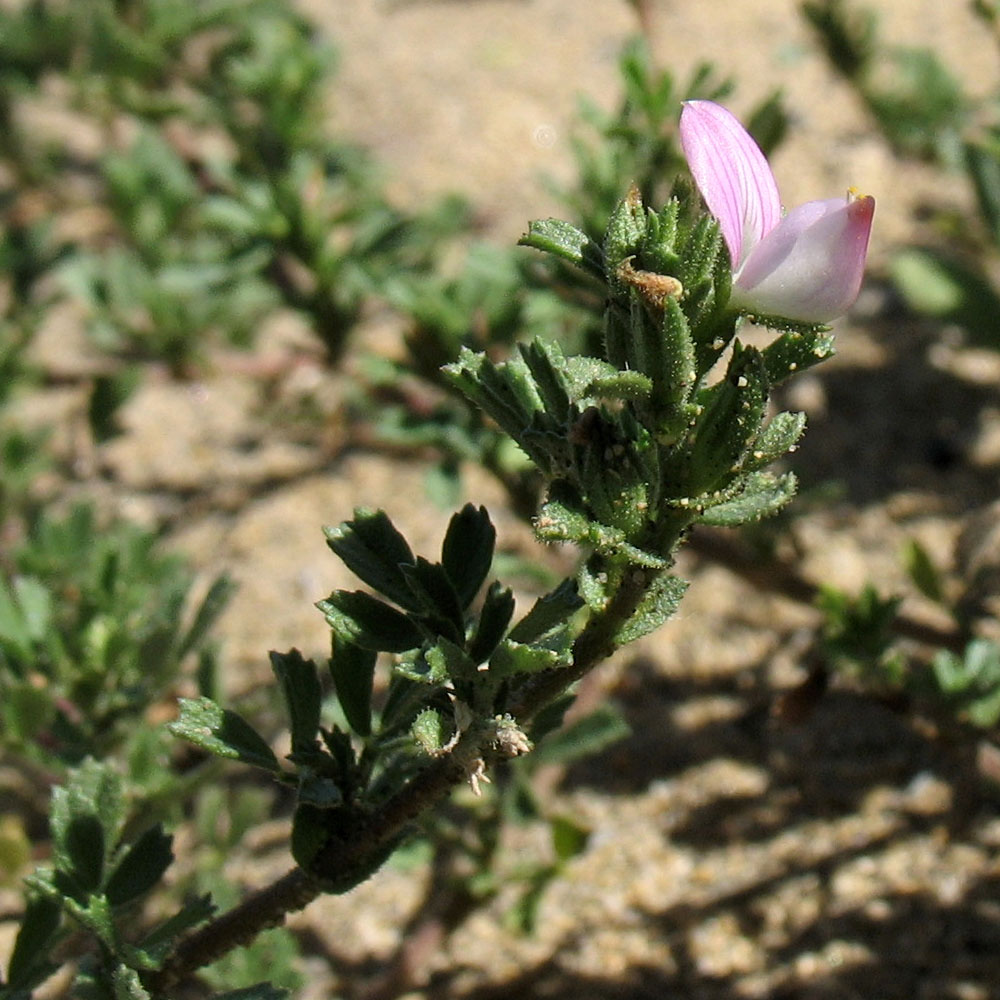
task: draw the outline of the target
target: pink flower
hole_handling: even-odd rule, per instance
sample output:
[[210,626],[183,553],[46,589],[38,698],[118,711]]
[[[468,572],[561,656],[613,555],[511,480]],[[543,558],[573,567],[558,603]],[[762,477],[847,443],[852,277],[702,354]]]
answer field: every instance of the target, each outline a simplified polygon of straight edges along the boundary
[[740,311],[808,323],[826,323],[846,311],[854,303],[860,289],[875,206],[874,198],[849,193],[847,197],[804,203],[783,217],[776,182],[764,154],[736,118],[722,106],[707,100],[686,101],[680,118],[680,139],[689,168],[710,212],[718,221],[731,258],[734,279],[731,304]]

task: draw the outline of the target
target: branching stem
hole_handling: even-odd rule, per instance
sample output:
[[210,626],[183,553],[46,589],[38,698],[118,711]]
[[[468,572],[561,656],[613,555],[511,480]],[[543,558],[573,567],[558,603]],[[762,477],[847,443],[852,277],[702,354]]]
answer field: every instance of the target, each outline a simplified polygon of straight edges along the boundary
[[[430,763],[366,819],[341,838],[330,841],[320,853],[315,867],[324,877],[315,876],[297,867],[181,941],[162,969],[146,978],[145,986],[155,995],[165,996],[178,982],[238,947],[248,944],[262,931],[281,925],[289,913],[300,911],[322,893],[347,891],[371,873],[374,859],[378,859],[421,813],[447,796],[452,788],[467,780],[477,759],[490,754],[488,743],[494,730],[484,723],[472,725],[448,755]],[[658,573],[633,567],[625,572],[621,584],[604,609],[593,614],[574,642],[573,666],[540,674],[520,691],[511,714],[524,723],[617,650],[616,635],[635,612]]]

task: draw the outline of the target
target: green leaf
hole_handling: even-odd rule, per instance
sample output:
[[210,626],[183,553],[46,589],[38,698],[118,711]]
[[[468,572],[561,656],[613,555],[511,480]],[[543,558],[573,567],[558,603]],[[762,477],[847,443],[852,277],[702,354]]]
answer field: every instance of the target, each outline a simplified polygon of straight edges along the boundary
[[422,683],[422,677],[413,678],[407,675],[414,662],[419,658],[419,654],[415,651],[399,657],[391,669],[388,686],[383,704],[379,713],[379,733],[397,732],[400,728],[409,726],[414,713],[426,700],[427,692],[417,685]]
[[202,643],[228,604],[236,589],[236,584],[227,576],[221,575],[214,580],[196,612],[193,621],[178,645],[177,658],[182,659]]
[[173,860],[172,837],[164,833],[160,823],[149,829],[129,847],[106,883],[104,893],[112,906],[118,906],[135,899],[147,892],[156,884]]
[[333,646],[329,666],[338,699],[347,721],[353,731],[363,738],[371,735],[371,707],[374,673],[378,653],[372,650],[367,650],[344,639],[334,632],[332,639]]
[[496,532],[485,507],[475,507],[470,502],[451,518],[442,544],[441,563],[458,596],[462,609],[467,608],[479,591],[491,568],[496,538]]
[[[455,458],[445,455],[440,461],[426,468],[423,478],[424,491],[429,501],[437,508],[444,510],[452,508],[461,500],[462,490],[461,470],[459,462]],[[413,433],[418,437],[427,431],[426,424],[413,427]],[[446,438],[450,430],[454,430],[458,435],[462,432],[453,427],[442,432]],[[435,436],[435,430],[431,428],[430,433],[435,442],[441,439]],[[407,431],[403,430],[400,436],[405,436]]]
[[754,473],[746,478],[744,488],[733,498],[722,503],[707,507],[698,519],[700,523],[716,526],[732,527],[753,522],[776,513],[794,497],[797,486],[796,477],[791,472],[776,478],[768,473]]
[[37,643],[43,640],[52,623],[54,610],[54,604],[52,594],[47,586],[41,581],[33,577],[21,576],[13,578],[14,593],[23,618],[28,637]]
[[806,422],[806,414],[799,412],[779,412],[771,420],[754,441],[752,450],[743,463],[742,468],[744,472],[751,472],[763,468],[785,455],[793,449],[804,431]]
[[[631,308],[630,302],[626,303],[628,308],[623,307],[622,301],[610,298],[605,306],[603,321],[603,330],[604,352],[613,370],[629,370],[632,347]],[[568,359],[570,371],[572,370],[574,358]]]
[[562,665],[559,654],[549,649],[533,645],[522,644],[506,639],[496,649],[489,663],[489,670],[493,676],[504,677],[525,673],[535,673]]
[[476,665],[487,660],[503,637],[513,615],[515,607],[515,602],[511,590],[502,586],[499,582],[494,582],[487,592],[474,633],[469,643],[469,656]]
[[442,565],[430,562],[422,557],[418,557],[414,565],[401,567],[407,583],[419,603],[421,623],[429,630],[459,642],[464,636],[464,621],[460,599],[447,573]]
[[180,699],[180,718],[168,725],[169,730],[174,734],[213,754],[226,758],[239,760],[248,765],[259,767],[277,774],[281,770],[277,758],[265,740],[237,713],[221,707],[210,699],[204,697],[196,700]]
[[14,648],[16,655],[23,660],[30,660],[32,651],[32,635],[27,619],[16,601],[13,593],[4,580],[0,577],[0,643]]
[[947,695],[962,694],[973,685],[974,675],[967,669],[964,657],[955,654],[948,650],[938,650],[932,662],[932,666],[935,680],[941,692]]
[[463,681],[471,680],[477,672],[477,666],[462,648],[441,637],[436,645],[426,650],[425,655],[426,661],[430,668],[430,677],[437,683]]
[[496,365],[483,353],[476,354],[463,347],[457,362],[441,367],[442,374],[489,415],[520,445],[532,459],[544,469],[549,466],[546,453],[533,447],[524,433],[533,426],[536,414],[543,413],[543,408],[529,371],[520,355],[513,355],[509,361]]
[[593,611],[603,611],[610,597],[608,583],[606,562],[601,558],[587,560],[579,569],[577,580],[579,594],[587,606]]
[[591,527],[589,542],[597,552],[609,555],[621,555],[634,565],[654,569],[666,569],[672,565],[672,558],[640,548],[624,541],[623,533],[620,529],[594,523]]
[[556,589],[537,599],[531,609],[511,630],[509,637],[514,642],[525,644],[540,641],[557,629],[565,625],[575,613],[584,603],[578,592],[576,581],[571,578],[562,581]]
[[266,220],[261,212],[255,210],[255,207],[234,198],[219,196],[210,196],[203,199],[200,206],[201,218],[206,228],[226,230],[233,237],[244,240],[258,236]]
[[272,651],[269,656],[273,670],[281,686],[290,717],[292,753],[308,751],[314,748],[319,730],[322,693],[316,665],[312,660],[305,660],[298,650],[294,649],[284,654]]
[[37,738],[45,728],[53,724],[56,714],[56,710],[50,690],[37,688],[28,680],[12,683],[8,682],[0,702],[0,725],[8,741],[26,744]]
[[990,640],[976,639],[969,643],[961,655],[957,655],[947,650],[939,650],[932,662],[933,675],[940,691],[972,725],[986,729],[994,727],[1000,718],[1000,646]]
[[725,377],[709,390],[708,397],[698,421],[690,457],[690,478],[687,487],[692,495],[711,492],[729,486],[749,446],[759,433],[768,394],[768,382],[761,355],[755,348],[742,346],[737,341]]
[[320,808],[310,803],[299,803],[294,814],[290,849],[296,864],[307,871],[329,839],[329,822],[330,810]]
[[84,895],[95,892],[100,886],[109,847],[116,839],[125,813],[125,805],[120,777],[109,767],[89,759],[70,773],[66,785],[53,791],[51,820],[55,861],[58,870],[73,879],[76,886]]
[[555,816],[549,822],[553,848],[558,861],[565,862],[583,853],[586,848],[590,834],[589,830],[565,816]]
[[112,981],[114,992],[114,1000],[151,1000],[151,994],[144,989],[141,983],[138,972],[121,964],[112,972]]
[[941,576],[926,549],[915,539],[909,539],[904,546],[903,555],[903,560],[906,571],[910,578],[924,596],[937,603],[942,603],[944,599],[944,594]]
[[569,709],[576,702],[576,696],[571,693],[563,695],[541,709],[533,719],[528,734],[536,749],[526,760],[533,765],[539,760],[538,754],[539,750],[544,750],[544,741],[562,728],[565,715]]
[[[446,662],[442,656],[437,656],[429,661],[426,655],[426,651],[421,649],[410,651],[399,658],[393,667],[394,673],[408,680],[427,685],[439,685],[445,683],[448,679]],[[394,710],[399,706],[391,705]],[[400,692],[401,698],[405,692]]]
[[350,734],[336,726],[331,730],[321,729],[323,740],[330,755],[333,759],[336,773],[349,778],[353,780],[356,775],[358,760]]
[[676,577],[662,574],[652,585],[635,613],[622,627],[616,635],[616,642],[621,645],[627,644],[655,631],[675,613],[688,586],[687,582]]
[[416,716],[411,727],[411,734],[416,742],[428,755],[433,756],[440,752],[448,739],[442,716],[436,709],[425,709]]
[[537,339],[528,344],[523,343],[517,344],[520,354],[532,376],[536,390],[548,415],[561,424],[570,419],[571,413],[570,401],[565,373],[565,362],[557,346],[544,343]]
[[688,404],[696,384],[695,349],[686,318],[679,303],[672,297],[668,297],[664,304],[662,323],[654,324],[645,319],[637,324],[643,332],[640,341],[642,352],[640,368],[651,378],[653,384],[650,402],[658,414],[660,423],[671,430],[688,422]]
[[[579,480],[579,490],[585,501],[588,514],[588,521],[586,538],[592,543],[606,548],[608,538],[612,538],[615,544],[626,539],[626,526],[616,523],[616,517],[620,510],[618,503],[621,497],[621,476],[616,473],[608,459],[608,451],[589,443],[577,449],[579,473],[575,478]],[[611,532],[601,531],[605,526],[612,528]]]
[[93,895],[88,898],[85,905],[69,896],[64,899],[64,906],[73,918],[93,933],[108,950],[116,952],[119,948],[113,914],[110,904],[103,895]]
[[633,187],[616,207],[609,221],[604,243],[604,252],[606,272],[616,292],[620,295],[627,295],[627,286],[618,276],[624,262],[635,254],[646,232],[647,214],[637,189]]
[[996,349],[999,339],[995,320],[1000,307],[1000,298],[988,278],[978,266],[966,264],[937,250],[920,247],[909,247],[893,256],[890,267],[893,284],[909,308],[915,312],[963,327],[977,343]]
[[967,171],[973,181],[981,212],[990,230],[995,244],[1000,246],[1000,137],[994,127],[986,137],[965,144],[965,159]]
[[532,871],[527,878],[524,890],[505,915],[504,924],[506,928],[525,936],[532,935],[536,932],[539,912],[545,892],[558,873],[556,865],[549,865]]
[[886,68],[885,80],[887,85],[865,87],[865,98],[885,134],[893,144],[911,154],[927,159],[951,158],[966,120],[971,102],[966,98],[962,85],[929,48],[883,48],[880,61]]
[[[792,375],[804,371],[834,354],[834,339],[825,326],[804,326],[799,329],[788,329],[763,350],[762,355],[768,383],[772,387],[779,384]],[[781,329],[787,327],[787,323],[777,320],[766,324],[774,328]]]
[[[635,564],[652,568],[668,568],[671,559],[655,553],[644,550],[627,542],[625,533],[621,528],[601,523],[589,517],[579,506],[580,502],[564,482],[556,482],[553,486],[548,500],[543,505],[535,522],[535,534],[541,541],[572,541],[582,545],[589,545],[601,553],[622,555]],[[623,513],[629,493],[623,491],[616,496],[588,497],[592,502],[597,501],[610,507],[608,513]],[[598,466],[591,469],[591,486],[599,486]],[[640,491],[641,483],[634,488]]]
[[595,276],[603,278],[602,254],[600,250],[585,233],[568,223],[557,219],[548,219],[530,221],[528,233],[520,238],[519,245],[529,247],[555,255],[593,273]]
[[403,608],[414,612],[418,607],[400,569],[401,565],[412,565],[416,560],[405,539],[383,511],[360,508],[355,511],[354,519],[333,527],[324,528],[328,545],[354,574],[370,586]]
[[549,497],[541,508],[534,525],[536,535],[542,542],[559,541],[581,542],[589,539],[591,532],[591,523],[584,509],[582,502],[565,484],[557,482],[551,488]]
[[588,382],[586,388],[586,396],[595,400],[602,399],[628,401],[645,403],[649,401],[653,393],[653,381],[641,372],[632,370],[619,371],[609,365],[610,373],[597,375]]
[[138,387],[141,377],[141,369],[137,365],[127,367],[120,371],[99,375],[93,380],[88,403],[88,422],[95,441],[102,442],[112,437],[119,429],[116,425],[116,415],[119,409],[128,399]]
[[[649,486],[642,475],[634,471],[636,462],[634,455],[627,451],[621,460],[627,471],[618,472],[597,449],[586,449],[583,462],[579,463],[581,487],[591,507],[597,515],[615,534],[620,533],[621,541],[641,534],[647,523],[647,512],[649,505]],[[599,529],[590,533],[593,540],[600,548],[606,544],[603,531]],[[616,536],[610,544],[613,551],[621,546]]]
[[970,722],[977,727],[984,729],[992,728],[1000,718],[1000,684],[988,694],[976,699],[967,706],[966,714]]
[[818,32],[827,56],[835,67],[849,80],[860,79],[878,53],[876,23],[877,16],[874,9],[828,0],[807,0],[802,6],[802,13]]
[[[652,381],[642,373],[631,370],[621,370],[614,365],[600,359],[586,356],[572,355],[564,359],[565,374],[571,398],[575,402],[588,401],[605,395],[604,386],[620,379],[634,388],[623,390],[628,393],[636,392],[641,399],[648,395],[652,388]],[[605,394],[612,398],[621,398],[613,388]],[[631,398],[630,394],[623,398]]]
[[790,117],[784,105],[782,92],[778,89],[753,109],[747,121],[747,129],[768,159],[782,142],[789,127]]
[[712,363],[710,359],[718,356],[735,333],[735,322],[724,317],[724,310],[718,307],[718,303],[728,303],[731,286],[731,271],[728,254],[725,250],[719,223],[709,215],[701,212],[686,234],[680,249],[677,272],[685,290],[684,307],[692,325],[692,335],[697,347],[699,378],[708,370],[703,365]]
[[830,586],[822,586],[816,602],[825,615],[823,641],[827,655],[833,659],[847,659],[866,665],[877,661],[884,656],[894,641],[892,626],[902,599],[894,596],[883,598],[872,584],[867,583],[855,598]]
[[[335,591],[325,600],[317,603],[317,607],[322,611],[331,627],[345,640],[372,651],[403,652],[420,646],[423,640],[423,633],[407,616],[364,592]],[[411,589],[409,603],[416,604]]]
[[53,967],[47,958],[51,953],[51,945],[59,928],[61,908],[56,900],[45,897],[35,897],[28,902],[9,962],[6,987],[8,991],[28,991],[48,975]]
[[102,881],[106,849],[104,830],[99,819],[94,815],[87,814],[71,817],[61,834],[58,855],[61,870],[71,875],[84,894],[96,892]]
[[629,736],[631,731],[620,710],[610,704],[604,704],[595,710],[548,734],[537,746],[532,758],[533,765],[537,767],[546,764],[568,764],[594,755]]
[[150,956],[156,958],[165,954],[172,946],[173,941],[187,931],[207,921],[216,911],[210,895],[206,894],[189,901],[175,914],[155,928],[140,942],[139,947]]

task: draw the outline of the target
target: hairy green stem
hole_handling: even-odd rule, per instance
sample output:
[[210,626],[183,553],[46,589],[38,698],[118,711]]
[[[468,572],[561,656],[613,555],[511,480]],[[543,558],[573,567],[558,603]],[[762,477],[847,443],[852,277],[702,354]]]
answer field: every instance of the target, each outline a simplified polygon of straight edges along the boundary
[[521,723],[526,722],[594,668],[599,663],[611,656],[618,649],[617,634],[636,611],[649,588],[660,573],[638,567],[633,567],[627,570],[621,584],[602,612],[592,615],[574,643],[572,665],[566,668],[550,670],[535,676],[516,693],[509,713]]

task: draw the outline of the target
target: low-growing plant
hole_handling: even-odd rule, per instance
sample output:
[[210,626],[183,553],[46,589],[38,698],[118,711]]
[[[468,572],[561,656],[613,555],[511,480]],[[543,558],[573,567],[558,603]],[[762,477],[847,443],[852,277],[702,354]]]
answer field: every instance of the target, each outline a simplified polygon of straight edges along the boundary
[[[468,504],[452,516],[437,556],[419,556],[382,510],[363,508],[326,532],[328,547],[368,589],[336,590],[317,604],[331,628],[332,655],[320,664],[293,650],[269,655],[288,718],[291,751],[281,760],[252,721],[207,695],[184,701],[170,731],[206,752],[257,769],[295,797],[289,849],[297,867],[219,916],[203,898],[181,906],[166,922],[140,927],[123,919],[132,903],[152,890],[171,862],[171,841],[157,826],[137,831],[121,781],[111,765],[84,760],[56,796],[53,864],[32,876],[30,900],[2,996],[21,996],[49,972],[44,950],[72,924],[82,930],[77,978],[80,995],[160,996],[324,893],[346,893],[382,866],[423,820],[432,834],[451,789],[466,783],[476,794],[501,762],[530,754],[557,730],[571,701],[573,686],[618,649],[652,632],[675,612],[687,585],[673,572],[676,551],[695,524],[738,525],[778,511],[795,493],[795,476],[768,469],[794,447],[805,427],[802,414],[767,411],[771,387],[822,361],[833,349],[826,325],[857,296],[872,217],[872,199],[838,199],[802,206],[780,221],[777,187],[761,150],[728,112],[708,100],[686,105],[679,134],[708,213],[687,193],[653,210],[634,187],[615,208],[599,241],[575,225],[551,219],[533,223],[521,243],[577,267],[602,288],[603,346],[599,354],[573,352],[540,338],[520,343],[504,361],[464,347],[443,376],[485,413],[536,467],[545,489],[534,527],[539,542],[570,544],[580,552],[579,568],[524,611],[517,609],[512,589],[493,576],[496,531],[485,508]],[[529,872],[517,920],[529,927],[537,892],[584,843],[586,828],[571,816],[551,816],[556,861]],[[467,847],[471,868],[466,895],[481,893],[495,841],[489,834]],[[736,332],[748,314],[763,319],[779,332],[764,349],[742,344]],[[116,566],[105,559],[98,569],[98,594],[112,592]],[[733,171],[754,181],[732,202]],[[771,238],[793,240],[793,252],[770,254]],[[273,988],[260,984],[239,995],[270,998]],[[99,614],[80,629],[88,636]]]
[[6,557],[0,580],[0,736],[5,752],[59,774],[65,766],[80,763],[86,755],[104,757],[137,735],[134,721],[178,686],[183,660],[196,657],[206,687],[214,671],[214,652],[207,636],[232,591],[226,577],[216,579],[195,609],[187,606],[193,578],[179,558],[161,553],[154,533],[124,522],[102,525],[91,507],[80,505],[64,516],[43,513]]
[[822,677],[824,686],[831,676],[842,675],[868,692],[898,704],[901,708],[933,717],[937,723],[959,731],[964,728],[980,735],[995,732],[1000,718],[1000,648],[994,639],[976,635],[975,626],[963,606],[968,583],[943,572],[919,543],[911,539],[903,553],[904,566],[914,589],[946,611],[956,624],[953,630],[928,626],[918,630],[901,616],[902,595],[885,596],[870,582],[855,596],[833,587],[821,588],[816,602],[825,618],[812,662],[814,673],[812,687],[818,695],[817,678]]
[[[83,190],[93,225],[87,237],[62,235],[43,274],[57,266],[64,292],[87,306],[89,328],[101,350],[124,357],[163,360],[180,373],[203,356],[210,342],[247,345],[264,318],[283,305],[302,314],[335,365],[356,323],[389,274],[430,265],[442,239],[466,225],[465,207],[454,197],[413,215],[391,206],[371,158],[351,143],[329,137],[322,127],[334,53],[284,0],[183,4],[170,0],[140,0],[127,4],[82,0],[67,11],[61,3],[42,0],[0,14],[0,115],[7,124],[0,139],[0,156],[16,186],[0,191],[3,200],[32,200],[31,213],[47,220],[60,211],[83,210],[78,192]],[[97,156],[62,147],[62,136],[38,140],[21,105],[45,74],[62,79],[69,108],[102,137],[103,151]]]

